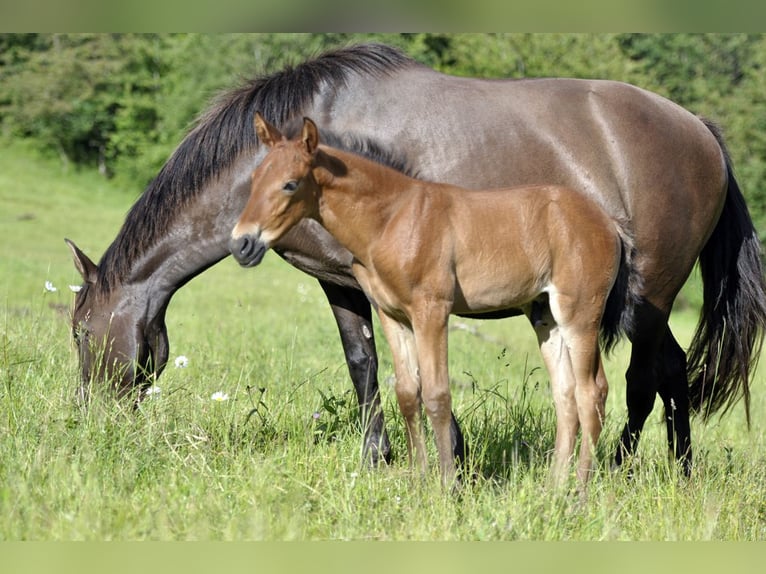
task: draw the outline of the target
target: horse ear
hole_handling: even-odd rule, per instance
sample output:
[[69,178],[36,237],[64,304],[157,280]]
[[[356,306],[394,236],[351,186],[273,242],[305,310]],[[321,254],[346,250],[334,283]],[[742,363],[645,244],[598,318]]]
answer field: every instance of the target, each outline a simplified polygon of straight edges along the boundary
[[254,127],[259,140],[268,147],[272,147],[284,138],[280,131],[275,127],[265,120],[259,112],[255,112],[254,119]]
[[71,241],[65,238],[65,241],[72,252],[75,266],[82,277],[85,283],[95,283],[98,273],[98,267]]
[[319,141],[318,129],[315,123],[310,119],[304,116],[304,123],[302,131],[301,139],[305,146],[308,153],[313,154],[317,148]]

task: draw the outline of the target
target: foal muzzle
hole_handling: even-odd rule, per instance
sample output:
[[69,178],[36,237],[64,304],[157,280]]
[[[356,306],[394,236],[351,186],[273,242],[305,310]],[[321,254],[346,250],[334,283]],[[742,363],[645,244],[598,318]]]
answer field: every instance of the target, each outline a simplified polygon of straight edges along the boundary
[[232,237],[229,242],[229,248],[232,254],[242,267],[254,267],[260,263],[268,249],[268,245],[261,239],[261,233],[255,235],[247,234],[236,237]]

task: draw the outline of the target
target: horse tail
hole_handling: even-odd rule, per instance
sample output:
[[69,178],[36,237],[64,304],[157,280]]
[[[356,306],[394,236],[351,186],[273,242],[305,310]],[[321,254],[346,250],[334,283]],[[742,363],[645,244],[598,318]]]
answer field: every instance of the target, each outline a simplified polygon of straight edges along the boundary
[[635,317],[634,310],[639,301],[642,284],[641,278],[634,265],[635,255],[635,248],[633,239],[624,226],[618,220],[616,227],[620,241],[620,260],[617,276],[608,296],[601,322],[600,339],[602,349],[607,354],[612,350],[614,346],[623,336],[632,334],[634,330]]
[[699,256],[699,264],[703,285],[703,302],[700,319],[687,354],[687,373],[690,382],[689,393],[690,405],[694,413],[701,414],[704,421],[719,410],[723,414],[740,399],[744,399],[748,428],[750,424],[750,400],[749,377],[756,365],[761,348],[766,320],[766,294],[761,257],[761,246],[742,193],[734,176],[730,157],[718,128],[705,120],[706,125],[718,142],[724,156],[728,177],[727,193],[723,209],[715,228]]

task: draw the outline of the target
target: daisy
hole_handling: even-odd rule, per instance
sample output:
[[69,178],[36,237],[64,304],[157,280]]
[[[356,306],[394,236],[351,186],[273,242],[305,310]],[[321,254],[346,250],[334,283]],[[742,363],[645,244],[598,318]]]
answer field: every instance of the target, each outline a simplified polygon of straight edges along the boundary
[[211,396],[211,400],[218,402],[223,402],[228,400],[229,399],[229,395],[224,392],[220,391],[215,391]]
[[57,288],[55,287],[51,281],[45,281],[45,285],[44,286],[46,291],[51,292],[56,292]]
[[80,290],[81,292],[82,287],[81,285],[70,285],[68,286],[71,292],[78,293]]
[[174,363],[176,368],[185,368],[188,366],[189,360],[186,356],[182,355],[180,355],[175,359]]
[[146,397],[150,397],[161,394],[161,388],[155,385],[153,385],[145,390],[144,393]]

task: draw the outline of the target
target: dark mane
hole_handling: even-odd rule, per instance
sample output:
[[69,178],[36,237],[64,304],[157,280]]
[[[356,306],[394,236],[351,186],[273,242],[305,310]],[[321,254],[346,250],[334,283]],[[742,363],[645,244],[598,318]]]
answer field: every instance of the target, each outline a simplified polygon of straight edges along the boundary
[[[176,212],[196,196],[205,184],[230,166],[240,154],[258,147],[252,123],[253,112],[258,111],[281,128],[303,110],[323,87],[330,89],[342,86],[350,74],[382,76],[417,63],[398,50],[381,44],[364,44],[334,50],[302,63],[272,74],[257,77],[219,96],[198,119],[193,127],[130,210],[121,230],[100,261],[99,285],[101,293],[107,294],[130,270],[134,262],[165,233]],[[359,152],[377,154],[382,158],[393,157],[371,144],[357,146]]]
[[396,150],[384,147],[373,139],[360,137],[350,134],[339,135],[328,131],[321,131],[321,143],[333,148],[339,149],[356,154],[399,171],[411,177],[417,177],[417,173],[409,163],[405,155],[397,152]]

